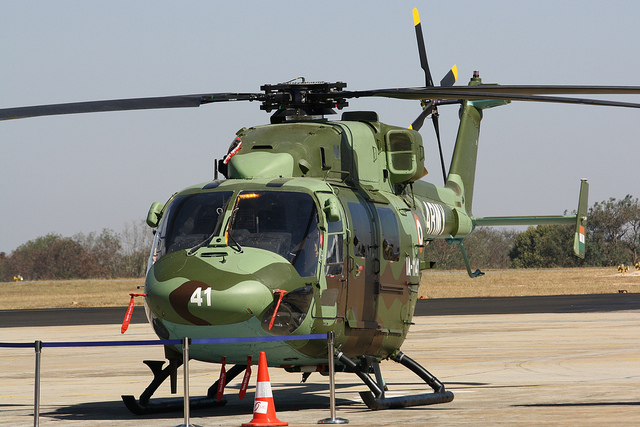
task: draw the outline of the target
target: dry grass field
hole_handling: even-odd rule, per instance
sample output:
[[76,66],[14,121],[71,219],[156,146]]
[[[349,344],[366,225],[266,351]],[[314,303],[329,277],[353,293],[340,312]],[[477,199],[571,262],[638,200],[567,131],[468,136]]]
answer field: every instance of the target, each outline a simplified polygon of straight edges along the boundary
[[616,293],[620,291],[635,292],[640,292],[640,272],[634,269],[624,273],[619,273],[616,267],[603,268],[538,269],[520,269],[495,271],[487,270],[485,275],[471,280],[464,271],[446,272],[441,271],[427,272],[423,274],[420,289],[420,296],[427,298],[491,297],[506,296],[559,295],[583,294]]
[[[587,294],[600,293],[615,293],[623,290],[629,292],[640,292],[640,272],[633,270],[623,274],[617,272],[616,267],[596,268],[487,271],[485,276],[470,280],[465,271],[436,271],[423,274],[420,290],[420,297],[427,298],[491,297],[506,296]],[[128,305],[130,293],[139,293],[144,284],[144,279],[93,280],[0,282],[0,310],[17,309],[124,306]],[[141,305],[143,300],[138,299],[136,304]]]
[[[122,306],[128,305],[130,299],[129,294],[143,292],[138,287],[144,287],[144,279],[118,279],[110,280],[93,279],[87,280],[35,281],[10,282],[0,283],[0,309],[27,309],[50,308],[91,307]],[[142,304],[141,300],[137,303]]]

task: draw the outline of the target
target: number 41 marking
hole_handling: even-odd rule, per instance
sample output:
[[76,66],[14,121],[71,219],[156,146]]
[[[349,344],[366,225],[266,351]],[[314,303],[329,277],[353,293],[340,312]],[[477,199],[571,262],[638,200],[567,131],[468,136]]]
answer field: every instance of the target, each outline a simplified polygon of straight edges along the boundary
[[206,306],[210,307],[212,303],[211,300],[211,288],[209,287],[205,288],[203,292],[202,287],[197,287],[191,296],[190,301],[192,303],[197,304],[197,306],[201,306],[203,302],[203,294],[205,295],[206,301]]

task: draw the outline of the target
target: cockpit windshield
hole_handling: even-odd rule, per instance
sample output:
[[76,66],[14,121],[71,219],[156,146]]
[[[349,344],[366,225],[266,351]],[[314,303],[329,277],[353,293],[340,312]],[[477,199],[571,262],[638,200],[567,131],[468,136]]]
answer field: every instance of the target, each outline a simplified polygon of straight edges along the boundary
[[[278,254],[288,260],[302,277],[316,276],[320,249],[320,236],[316,207],[311,195],[303,193],[276,191],[239,192],[234,206],[230,224],[227,228],[230,246],[259,248]],[[233,195],[232,191],[211,192],[176,196],[167,207],[157,231],[149,265],[153,264],[160,257],[180,250],[195,249],[209,243],[211,238],[222,233],[222,212],[230,208],[226,205]]]
[[228,229],[231,238],[241,246],[259,248],[279,254],[290,262],[302,277],[315,276],[317,271],[320,235],[317,220],[317,213],[314,201],[310,195],[304,193],[275,191],[240,192],[235,206],[231,224]]

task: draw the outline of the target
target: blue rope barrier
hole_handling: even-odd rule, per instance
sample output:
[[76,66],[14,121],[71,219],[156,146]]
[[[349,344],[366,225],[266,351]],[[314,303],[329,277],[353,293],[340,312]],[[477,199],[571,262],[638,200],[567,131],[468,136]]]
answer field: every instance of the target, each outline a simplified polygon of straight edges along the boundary
[[130,341],[107,341],[85,342],[51,342],[49,343],[43,342],[43,347],[89,347],[112,346],[133,346],[156,345],[180,345],[183,341],[175,339],[176,340],[152,340]]
[[4,343],[0,342],[0,347],[15,348],[25,348],[34,347],[35,344],[33,343]]
[[[258,342],[283,341],[298,341],[303,340],[326,339],[327,334],[307,334],[303,335],[275,336],[259,337],[214,338],[191,339],[191,344],[224,344],[235,343]],[[175,339],[173,340],[148,340],[126,341],[104,341],[82,342],[42,342],[42,347],[89,347],[112,346],[133,346],[156,345],[181,345],[183,340]],[[6,343],[0,342],[0,348],[4,347],[9,348],[27,348],[34,347],[35,343]]]

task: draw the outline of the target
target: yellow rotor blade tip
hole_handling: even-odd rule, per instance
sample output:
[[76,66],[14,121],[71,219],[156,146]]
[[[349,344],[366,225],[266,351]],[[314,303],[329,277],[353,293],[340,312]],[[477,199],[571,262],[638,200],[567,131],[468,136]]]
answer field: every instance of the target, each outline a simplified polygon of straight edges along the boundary
[[456,83],[458,79],[458,72],[457,65],[454,64],[454,65],[451,70],[452,70],[453,73],[455,78]]
[[414,26],[416,26],[420,24],[420,20],[419,13],[417,8],[414,8],[413,10]]

